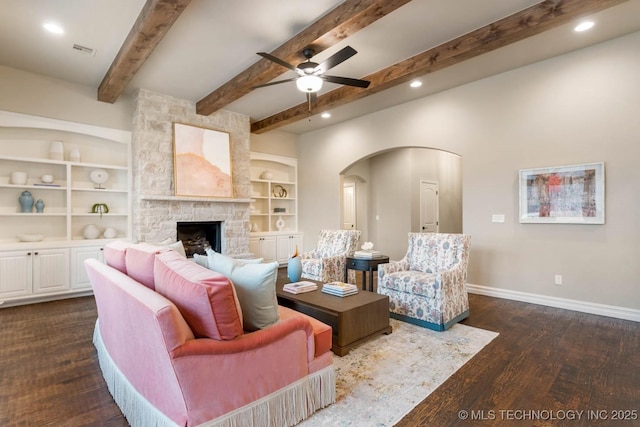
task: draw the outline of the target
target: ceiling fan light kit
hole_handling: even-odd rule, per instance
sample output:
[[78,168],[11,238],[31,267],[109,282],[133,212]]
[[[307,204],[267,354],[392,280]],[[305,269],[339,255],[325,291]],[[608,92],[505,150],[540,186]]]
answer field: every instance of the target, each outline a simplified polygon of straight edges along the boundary
[[320,77],[313,75],[306,75],[298,78],[296,81],[297,88],[301,91],[310,93],[317,92],[322,88],[323,81]]
[[[319,91],[322,87],[324,81],[339,84],[364,88],[368,87],[370,83],[369,81],[344,77],[332,76],[323,75],[326,71],[336,66],[345,61],[358,52],[350,46],[347,46],[336,53],[320,64],[311,61],[315,51],[311,48],[305,48],[302,53],[307,60],[295,66],[289,63],[268,53],[262,52],[257,53],[262,57],[278,64],[299,74],[294,78],[267,83],[253,87],[253,89],[293,81],[295,81],[298,89],[308,95]],[[311,98],[307,97],[310,103]]]

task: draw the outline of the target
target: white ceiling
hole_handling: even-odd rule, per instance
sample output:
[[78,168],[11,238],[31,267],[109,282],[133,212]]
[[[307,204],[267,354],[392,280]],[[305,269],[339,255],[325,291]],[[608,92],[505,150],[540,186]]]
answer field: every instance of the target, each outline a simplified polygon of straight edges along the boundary
[[[261,58],[255,52],[273,50],[341,2],[336,0],[193,0],[176,22],[128,86],[126,93],[143,88],[196,102]],[[146,0],[2,0],[0,19],[0,64],[97,88],[144,4]],[[315,57],[314,62],[320,62],[348,44],[359,53],[331,70],[332,75],[359,78],[537,3],[539,0],[414,0]],[[588,33],[574,33],[572,23],[426,76],[422,87],[416,90],[402,85],[335,109],[328,120],[316,116],[280,128],[286,131],[302,133],[358,116],[586,46],[640,30],[640,0],[629,1],[589,17],[597,23]],[[248,115],[254,120],[262,119],[306,100],[292,82],[255,90],[224,108]],[[65,28],[65,34],[55,36],[44,31],[41,24],[46,21],[55,21]],[[96,49],[93,56],[72,49],[73,43]],[[326,83],[319,95],[338,86]],[[278,80],[293,76],[292,71],[287,71]]]

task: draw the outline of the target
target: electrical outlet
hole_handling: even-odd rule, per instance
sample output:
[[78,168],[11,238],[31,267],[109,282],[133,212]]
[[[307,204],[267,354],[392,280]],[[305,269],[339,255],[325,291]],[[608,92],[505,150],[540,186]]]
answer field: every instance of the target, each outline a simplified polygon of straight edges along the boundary
[[562,275],[555,275],[555,284],[558,285],[562,285],[563,283],[563,279]]
[[495,223],[504,223],[505,221],[505,215],[503,214],[493,214],[492,217],[492,222]]

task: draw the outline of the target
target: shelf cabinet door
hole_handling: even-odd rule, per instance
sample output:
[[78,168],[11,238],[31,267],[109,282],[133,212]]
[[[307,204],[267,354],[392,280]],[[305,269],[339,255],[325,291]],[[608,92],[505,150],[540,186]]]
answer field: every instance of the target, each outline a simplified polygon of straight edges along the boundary
[[5,252],[0,252],[0,301],[6,298],[11,298],[30,295],[32,292],[32,255],[31,251],[7,251]]
[[63,291],[69,289],[69,249],[45,249],[43,250],[37,250],[33,251],[33,293],[49,293]]
[[277,244],[275,236],[264,236],[260,237],[250,237],[250,252],[257,258],[263,258],[265,262],[271,262],[276,260],[277,252]]
[[287,235],[283,235],[277,236],[277,259],[280,264],[287,263],[290,256],[293,255],[296,250],[296,246],[298,248],[298,252],[301,253],[302,249],[302,234],[291,234]]
[[104,254],[102,246],[96,246],[92,247],[73,248],[71,251],[71,288],[75,290],[80,289],[91,289],[91,285],[83,262],[88,259],[96,259],[104,263]]

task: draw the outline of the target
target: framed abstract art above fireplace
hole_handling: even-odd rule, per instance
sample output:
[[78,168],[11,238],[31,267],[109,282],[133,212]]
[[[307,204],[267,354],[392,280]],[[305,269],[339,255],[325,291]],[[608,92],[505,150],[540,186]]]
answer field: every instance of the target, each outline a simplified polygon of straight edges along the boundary
[[178,123],[173,123],[174,159],[174,192],[176,196],[199,197],[212,197],[229,198],[233,197],[232,166],[231,156],[230,137],[229,133]]
[[519,203],[520,223],[561,223],[584,224],[605,224],[605,205],[604,162],[575,165],[520,170],[519,177]]

